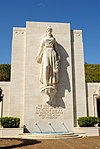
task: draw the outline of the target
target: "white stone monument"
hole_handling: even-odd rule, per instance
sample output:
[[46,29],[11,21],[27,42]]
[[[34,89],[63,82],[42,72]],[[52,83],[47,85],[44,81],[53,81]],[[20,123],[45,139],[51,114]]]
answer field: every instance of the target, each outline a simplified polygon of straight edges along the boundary
[[[10,99],[11,105],[10,114],[13,115],[18,115],[23,119],[22,123],[26,126],[29,131],[34,132],[40,132],[38,131],[46,132],[50,132],[55,130],[56,132],[60,132],[73,131],[73,127],[74,123],[73,118],[73,107],[72,74],[72,66],[71,39],[70,24],[63,23],[31,22],[27,22],[26,25],[26,29],[24,28],[14,28],[13,31],[13,41],[12,68],[12,77],[11,90],[12,88],[11,95],[11,101]],[[40,88],[40,83],[39,79],[41,66],[36,61],[36,57],[39,50],[41,40],[46,32],[48,26],[51,26],[53,31],[53,36],[52,38],[56,39],[58,48],[59,50],[60,59],[59,80],[57,84],[57,90],[56,95],[55,95],[53,100],[51,101],[47,99],[45,94],[41,93]],[[52,86],[48,89],[52,90]],[[63,123],[64,125],[61,124]]]
[[[4,97],[4,115],[20,117],[21,121],[21,126],[25,125],[25,126],[29,132],[67,132],[74,131],[74,126],[77,126],[77,121],[78,117],[87,115],[86,102],[84,67],[83,45],[82,38],[82,30],[70,30],[70,23],[61,23],[39,22],[26,22],[26,28],[13,28],[12,47],[12,53],[11,76],[11,82],[5,84],[1,83],[1,87],[3,88],[5,96]],[[45,37],[43,35],[46,33]]]

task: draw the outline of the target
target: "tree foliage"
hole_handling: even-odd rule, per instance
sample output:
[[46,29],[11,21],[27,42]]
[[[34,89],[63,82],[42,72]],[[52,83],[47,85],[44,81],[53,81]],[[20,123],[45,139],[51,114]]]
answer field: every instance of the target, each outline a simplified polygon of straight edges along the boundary
[[100,82],[100,64],[85,64],[85,81],[88,82]]
[[11,67],[11,65],[9,64],[0,64],[0,81],[10,81]]
[[[100,82],[100,64],[85,64],[85,81],[88,82]],[[0,81],[10,81],[11,69],[11,65],[9,64],[0,64]]]

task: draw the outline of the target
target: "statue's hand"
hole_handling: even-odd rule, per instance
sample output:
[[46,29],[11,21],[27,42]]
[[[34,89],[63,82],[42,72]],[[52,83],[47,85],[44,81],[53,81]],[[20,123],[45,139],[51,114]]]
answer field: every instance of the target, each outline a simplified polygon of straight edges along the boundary
[[41,59],[39,55],[37,55],[36,58],[37,63],[41,64]]
[[38,62],[39,58],[38,54],[36,57],[36,61]]

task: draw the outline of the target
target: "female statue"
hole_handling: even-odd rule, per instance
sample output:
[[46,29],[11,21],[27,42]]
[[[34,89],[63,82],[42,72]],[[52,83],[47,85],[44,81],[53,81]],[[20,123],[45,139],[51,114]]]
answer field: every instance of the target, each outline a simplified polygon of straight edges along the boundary
[[59,66],[60,56],[59,51],[56,40],[55,39],[52,34],[52,30],[51,26],[48,26],[47,28],[46,35],[47,36],[43,37],[40,45],[39,51],[36,58],[37,62],[41,64],[40,79],[41,84],[42,82],[42,88],[46,90],[52,88],[56,90],[56,86],[58,82],[59,77],[58,76],[59,70]]

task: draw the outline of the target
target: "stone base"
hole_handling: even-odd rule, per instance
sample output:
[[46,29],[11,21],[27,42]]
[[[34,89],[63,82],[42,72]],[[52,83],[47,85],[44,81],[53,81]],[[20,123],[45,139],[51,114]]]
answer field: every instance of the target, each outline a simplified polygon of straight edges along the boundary
[[88,136],[100,136],[100,128],[98,127],[75,127],[74,129],[74,133],[81,134]]
[[19,137],[19,134],[23,133],[23,128],[0,128],[0,138],[10,138],[8,137],[12,138],[10,137],[14,138],[12,137],[16,138],[14,137]]
[[54,97],[57,92],[56,88],[52,86],[47,86],[42,88],[41,88],[40,92],[42,93],[43,98],[49,100],[47,101],[52,100],[53,100]]
[[66,139],[79,138],[80,136],[71,132],[67,133],[26,133],[20,134],[20,137],[24,139]]

